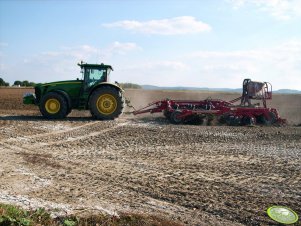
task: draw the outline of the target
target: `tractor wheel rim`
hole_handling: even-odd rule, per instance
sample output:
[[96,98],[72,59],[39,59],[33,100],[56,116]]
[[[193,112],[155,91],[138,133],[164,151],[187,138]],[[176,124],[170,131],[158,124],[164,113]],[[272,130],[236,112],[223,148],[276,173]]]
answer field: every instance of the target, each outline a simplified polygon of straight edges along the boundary
[[55,113],[59,112],[60,108],[60,102],[56,99],[55,99],[51,98],[53,99],[48,99],[45,104],[46,111],[51,114],[57,114]]
[[103,114],[105,115],[109,115],[113,113],[114,113],[117,108],[117,101],[115,97],[113,95],[109,94],[104,94],[98,97],[100,98],[97,99],[97,103],[96,103],[98,111]]

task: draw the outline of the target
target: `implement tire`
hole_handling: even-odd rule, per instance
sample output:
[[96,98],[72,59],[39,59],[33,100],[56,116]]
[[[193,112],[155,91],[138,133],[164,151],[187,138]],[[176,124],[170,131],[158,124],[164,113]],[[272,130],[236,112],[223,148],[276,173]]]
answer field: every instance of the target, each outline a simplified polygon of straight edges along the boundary
[[248,126],[252,126],[256,125],[256,118],[251,116],[244,116],[242,120],[242,124]]
[[105,86],[97,89],[91,94],[89,101],[89,105],[90,111],[93,117],[100,120],[112,120],[118,117],[121,115],[124,107],[124,100],[121,91],[115,88],[109,86]]
[[173,112],[172,112],[169,119],[171,123],[175,124],[179,124],[183,122],[183,120],[184,119],[177,117],[181,115],[181,112],[179,111],[175,111]]
[[60,94],[53,92],[49,92],[42,97],[39,108],[40,108],[40,111],[43,116],[49,119],[61,119],[66,117],[68,109],[68,105],[66,99]]

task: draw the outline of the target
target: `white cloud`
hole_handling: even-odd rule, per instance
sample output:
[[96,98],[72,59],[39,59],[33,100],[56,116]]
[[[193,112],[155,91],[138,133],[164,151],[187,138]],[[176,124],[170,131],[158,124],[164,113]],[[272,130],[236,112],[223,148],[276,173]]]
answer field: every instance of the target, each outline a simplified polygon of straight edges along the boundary
[[0,47],[4,47],[8,46],[8,43],[2,42],[0,42]]
[[110,45],[105,51],[106,53],[110,55],[118,53],[117,54],[125,55],[128,52],[135,50],[142,50],[141,46],[140,48],[136,43],[130,43],[132,42],[126,43],[121,43],[117,41],[116,41]]
[[43,52],[42,55],[48,57],[57,57],[61,56],[68,57],[76,58],[78,60],[86,58],[88,58],[92,55],[97,53],[99,51],[97,48],[87,45],[80,45],[82,46],[68,47],[60,47],[62,48],[58,51],[55,51]]
[[184,57],[188,63],[189,62],[193,65],[195,69],[192,73],[197,73],[201,76],[204,83],[208,84],[212,87],[238,87],[244,77],[249,77],[254,80],[264,81],[268,81],[272,83],[276,89],[287,88],[297,89],[301,90],[301,40],[293,40],[281,44],[272,48],[248,50],[244,51],[200,51],[192,53]]
[[171,86],[172,85],[180,84],[186,80],[185,74],[187,75],[190,69],[188,65],[180,61],[171,60],[153,61],[143,59],[138,62],[136,62],[130,65],[126,64],[120,63],[119,70],[114,73],[114,78],[121,82],[131,82],[140,84],[163,85]]
[[144,70],[146,69],[152,71],[152,74],[154,71],[161,70],[184,70],[188,69],[188,66],[182,62],[178,61],[157,61],[153,62],[147,62],[141,63],[123,68],[123,69],[130,70],[135,69]]
[[129,52],[136,50],[141,50],[141,48],[135,43],[127,42],[129,43],[121,43],[117,41],[115,41],[107,47],[105,48],[98,48],[88,45],[84,45],[72,47],[61,47],[61,49],[57,51],[52,51],[44,52],[40,55],[47,57],[61,57],[72,58],[76,60],[91,60],[91,58],[100,57],[107,57],[112,55],[115,54],[125,55]]
[[[288,88],[301,90],[301,40],[296,39],[282,43],[270,48],[253,49],[241,51],[197,51],[176,57],[171,55],[167,57],[158,56],[154,59],[152,59],[141,51],[141,48],[134,43],[126,43],[114,42],[104,48],[97,48],[89,45],[85,45],[74,47],[62,47],[58,51],[46,52],[37,55],[33,57],[26,56],[25,62],[16,62],[14,66],[6,64],[1,73],[6,76],[5,80],[11,83],[16,80],[26,79],[37,82],[59,81],[60,80],[73,79],[80,76],[79,69],[75,64],[81,60],[91,63],[104,63],[111,64],[116,69],[111,77],[113,81],[126,82],[164,86],[218,87],[239,88],[244,78],[250,78],[253,80],[272,82],[274,89]],[[135,54],[127,56],[131,51],[135,51]]]
[[181,17],[177,17],[166,19],[156,20],[144,21],[142,22],[134,20],[126,20],[103,24],[104,27],[113,28],[115,27],[133,31],[146,34],[174,35],[185,34],[191,34],[203,32],[211,30],[211,27],[207,24],[201,21],[199,21],[195,18],[190,16],[183,16]]
[[301,1],[299,0],[226,0],[231,3],[235,9],[238,9],[244,6],[255,6],[258,10],[267,12],[268,13],[274,17],[280,20],[287,20],[291,19],[295,17],[301,16]]
[[69,47],[64,46],[54,51],[47,51],[31,56],[27,56],[20,62],[15,62],[15,65],[5,65],[6,67],[0,64],[0,72],[9,77],[10,82],[17,80],[21,80],[24,78],[31,81],[38,82],[46,82],[59,80],[74,79],[79,76],[81,76],[79,68],[76,64],[82,60],[89,63],[105,63],[111,64],[111,58],[120,55],[124,56],[130,52],[142,49],[134,43],[122,43],[116,41],[103,48],[99,48],[89,45],[85,45]]

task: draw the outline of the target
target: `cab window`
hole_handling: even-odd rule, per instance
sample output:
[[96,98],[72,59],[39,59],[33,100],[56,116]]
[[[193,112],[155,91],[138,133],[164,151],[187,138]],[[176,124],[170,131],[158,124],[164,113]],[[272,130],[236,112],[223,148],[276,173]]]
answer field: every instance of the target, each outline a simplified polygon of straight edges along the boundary
[[86,68],[85,71],[85,80],[88,86],[90,87],[97,83],[106,81],[106,70],[104,69],[92,69]]

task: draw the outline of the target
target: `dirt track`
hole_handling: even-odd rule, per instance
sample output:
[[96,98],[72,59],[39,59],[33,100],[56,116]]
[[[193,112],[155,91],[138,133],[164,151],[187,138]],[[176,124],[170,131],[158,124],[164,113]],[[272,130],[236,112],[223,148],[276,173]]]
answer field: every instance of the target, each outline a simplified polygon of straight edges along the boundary
[[[40,206],[52,208],[54,212],[87,210],[102,211],[110,213],[127,212],[139,212],[162,215],[168,218],[178,220],[189,225],[273,225],[272,221],[264,214],[268,207],[275,204],[288,206],[301,215],[301,127],[296,126],[278,127],[231,127],[213,126],[171,125],[163,118],[150,116],[139,118],[124,116],[114,121],[92,121],[87,112],[73,112],[67,120],[50,121],[42,119],[35,108],[25,108],[13,101],[13,94],[9,97],[0,99],[1,104],[0,109],[0,201],[35,207]],[[129,95],[137,96],[133,90]],[[298,115],[293,121],[298,122]]]

